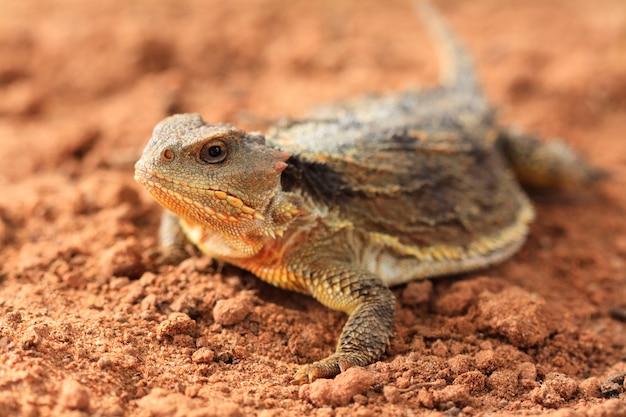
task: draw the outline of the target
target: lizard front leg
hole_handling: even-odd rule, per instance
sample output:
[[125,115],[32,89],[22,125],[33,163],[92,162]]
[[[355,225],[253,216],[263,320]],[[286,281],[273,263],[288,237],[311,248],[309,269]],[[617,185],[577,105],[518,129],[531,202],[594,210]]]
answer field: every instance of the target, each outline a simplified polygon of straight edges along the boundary
[[161,219],[158,236],[159,240],[159,245],[156,262],[160,265],[166,264],[169,265],[174,265],[189,257],[189,255],[185,249],[188,240],[181,227],[179,217],[164,209]]
[[356,270],[348,264],[337,263],[326,265],[310,274],[309,288],[310,294],[323,304],[333,309],[347,313],[349,317],[341,333],[335,352],[322,360],[303,366],[294,376],[295,381],[306,382],[322,377],[332,377],[352,366],[365,366],[377,360],[385,351],[391,335],[395,304],[394,296],[379,278],[369,273]]

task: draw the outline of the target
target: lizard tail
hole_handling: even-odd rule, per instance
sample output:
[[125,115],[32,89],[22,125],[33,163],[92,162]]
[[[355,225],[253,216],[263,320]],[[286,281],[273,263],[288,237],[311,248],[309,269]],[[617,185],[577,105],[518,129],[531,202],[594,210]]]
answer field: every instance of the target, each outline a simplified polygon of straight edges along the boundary
[[439,13],[432,6],[428,0],[413,0],[414,7],[426,25],[429,32],[439,44],[439,50],[441,70],[441,86],[455,91],[458,93],[467,93],[476,96],[481,96],[480,86],[476,77],[473,61],[462,44],[458,39]]

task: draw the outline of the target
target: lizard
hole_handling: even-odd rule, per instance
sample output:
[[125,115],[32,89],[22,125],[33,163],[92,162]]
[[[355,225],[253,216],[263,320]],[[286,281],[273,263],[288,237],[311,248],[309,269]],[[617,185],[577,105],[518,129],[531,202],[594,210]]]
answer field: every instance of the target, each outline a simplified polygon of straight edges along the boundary
[[165,210],[158,235],[163,259],[173,263],[186,256],[183,249],[188,240],[210,257],[235,265],[280,288],[310,295],[327,307],[344,312],[348,316],[333,354],[298,369],[293,379],[302,382],[334,376],[352,366],[366,366],[381,358],[390,341],[396,301],[390,287],[417,280],[472,271],[506,260],[522,247],[534,216],[533,206],[521,186],[559,189],[590,184],[605,176],[561,141],[543,142],[534,136],[496,124],[496,112],[483,95],[469,54],[440,15],[427,3],[418,4],[427,27],[441,45],[444,70],[440,84],[427,90],[412,89],[394,94],[360,97],[314,110],[304,118],[275,124],[264,133],[244,131],[230,124],[205,122],[199,114],[175,114],[158,123],[135,169],[135,178]]

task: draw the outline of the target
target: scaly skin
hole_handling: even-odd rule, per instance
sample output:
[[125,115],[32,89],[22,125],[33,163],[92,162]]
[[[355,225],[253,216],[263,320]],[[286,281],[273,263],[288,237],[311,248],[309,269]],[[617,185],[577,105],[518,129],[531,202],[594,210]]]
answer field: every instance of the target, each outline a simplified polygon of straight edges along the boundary
[[266,135],[245,132],[229,125],[205,123],[197,114],[175,115],[156,125],[153,135],[136,167],[135,177],[166,210],[159,235],[163,262],[178,262],[185,254],[183,247],[188,239],[210,257],[247,269],[265,281],[282,288],[308,294],[330,308],[345,312],[348,316],[334,354],[299,369],[294,379],[304,382],[335,375],[349,367],[369,365],[383,355],[391,336],[395,300],[388,287],[414,280],[469,271],[499,262],[511,256],[524,242],[534,211],[515,178],[530,186],[558,188],[589,183],[603,177],[564,145],[544,144],[531,137],[495,126],[493,111],[482,96],[471,67],[471,61],[434,11],[423,5],[430,28],[442,42],[452,65],[440,87],[422,92],[410,91],[386,97],[368,97],[316,110],[306,119],[272,127]]

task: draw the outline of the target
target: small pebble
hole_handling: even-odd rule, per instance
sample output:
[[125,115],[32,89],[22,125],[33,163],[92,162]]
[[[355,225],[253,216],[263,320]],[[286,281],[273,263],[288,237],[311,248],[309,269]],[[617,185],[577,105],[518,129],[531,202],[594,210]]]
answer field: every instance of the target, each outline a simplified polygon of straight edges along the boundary
[[237,298],[218,300],[213,310],[213,317],[216,323],[225,326],[231,326],[243,321],[252,310],[252,302],[249,298],[237,297]]
[[160,323],[157,329],[157,340],[163,340],[166,336],[173,337],[177,335],[188,335],[192,336],[195,332],[196,326],[196,322],[184,313],[172,313],[167,319]]
[[215,355],[214,351],[206,347],[201,347],[201,348],[195,351],[192,356],[192,361],[196,363],[209,363],[213,361],[215,357]]
[[397,388],[393,386],[389,385],[383,387],[383,394],[388,403],[394,404],[398,403],[402,401],[401,391]]

